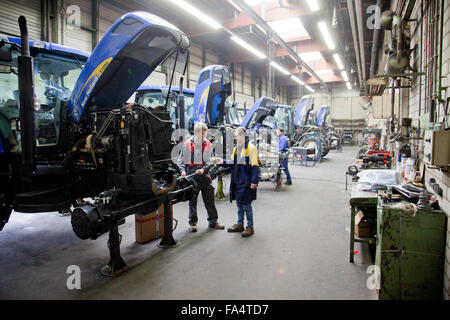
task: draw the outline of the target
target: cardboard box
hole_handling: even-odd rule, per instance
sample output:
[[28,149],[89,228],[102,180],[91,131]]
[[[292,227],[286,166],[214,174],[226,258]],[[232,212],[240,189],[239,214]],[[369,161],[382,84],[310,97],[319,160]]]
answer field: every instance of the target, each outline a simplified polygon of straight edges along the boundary
[[360,211],[356,214],[355,219],[355,235],[360,238],[367,238],[371,237],[371,227],[370,223],[365,220],[364,219],[364,215],[362,211]]
[[[142,244],[160,238],[164,235],[164,204],[162,204],[157,211],[145,215],[139,214],[135,214],[135,226],[136,242]],[[171,205],[171,215],[173,218],[173,209]]]

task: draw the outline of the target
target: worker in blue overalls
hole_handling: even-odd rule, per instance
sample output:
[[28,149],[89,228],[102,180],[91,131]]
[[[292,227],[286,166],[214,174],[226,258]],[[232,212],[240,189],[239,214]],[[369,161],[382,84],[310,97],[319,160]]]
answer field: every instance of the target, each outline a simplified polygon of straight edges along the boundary
[[[289,148],[289,141],[285,134],[284,135],[284,130],[281,128],[277,128],[277,133],[279,137],[278,144],[279,152],[283,153],[287,153]],[[292,181],[290,173],[288,167],[288,159],[286,156],[286,158],[282,160],[280,164],[283,168],[286,175],[286,180],[285,184],[288,185],[292,185]]]
[[[236,199],[238,212],[238,218],[237,223],[230,228],[228,228],[228,232],[241,232],[242,237],[248,237],[254,234],[252,201],[256,199],[259,180],[259,170],[258,153],[257,149],[253,144],[249,142],[248,136],[245,128],[240,127],[235,130],[234,137],[236,142],[236,146],[233,151],[232,162],[230,188],[230,202]],[[244,231],[244,214],[247,219],[247,226]]]

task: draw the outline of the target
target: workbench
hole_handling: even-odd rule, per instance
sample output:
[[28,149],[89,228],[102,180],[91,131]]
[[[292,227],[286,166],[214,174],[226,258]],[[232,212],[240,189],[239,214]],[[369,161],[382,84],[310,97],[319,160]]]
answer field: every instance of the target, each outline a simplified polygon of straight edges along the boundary
[[362,191],[357,189],[357,181],[352,184],[351,198],[350,196],[351,213],[350,236],[350,262],[353,263],[354,261],[354,242],[365,242],[371,244],[376,244],[376,237],[367,238],[363,238],[355,237],[355,223],[356,207],[360,206],[363,207],[377,207],[378,196],[378,192],[372,192]]

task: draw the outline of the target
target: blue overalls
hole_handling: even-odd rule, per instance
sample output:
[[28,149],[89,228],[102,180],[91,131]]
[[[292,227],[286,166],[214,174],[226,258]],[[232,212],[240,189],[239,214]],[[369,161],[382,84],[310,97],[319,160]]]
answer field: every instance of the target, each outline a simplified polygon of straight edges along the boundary
[[256,147],[247,141],[244,147],[239,149],[235,146],[233,153],[233,165],[231,171],[230,194],[230,202],[236,199],[238,211],[238,225],[244,225],[244,213],[246,213],[248,227],[253,227],[253,213],[251,205],[252,201],[257,199],[257,190],[250,188],[251,184],[259,184],[259,173],[258,152]]
[[[278,144],[279,148],[279,152],[288,152],[289,146],[288,138],[287,138],[285,134],[283,134],[279,136],[279,140]],[[287,158],[283,160],[284,161],[280,164],[284,169],[284,171],[286,175],[286,181],[287,183],[291,183],[292,182],[290,173],[288,167],[288,158]]]

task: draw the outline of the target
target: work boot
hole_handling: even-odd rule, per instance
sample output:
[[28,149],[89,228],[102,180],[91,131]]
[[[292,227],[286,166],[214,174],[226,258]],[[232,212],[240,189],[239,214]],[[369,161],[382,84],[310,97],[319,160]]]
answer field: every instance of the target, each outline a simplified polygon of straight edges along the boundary
[[223,224],[217,223],[213,225],[208,226],[210,227],[209,228],[222,230],[226,228],[225,227]]
[[230,228],[227,229],[228,232],[232,232],[234,233],[239,232],[243,232],[244,230],[244,229],[243,225],[236,224],[234,225]]
[[249,237],[253,235],[254,234],[254,230],[253,227],[247,227],[244,232],[241,233],[242,237]]
[[190,226],[189,230],[192,232],[197,232],[197,226],[195,225],[191,225],[193,226]]

